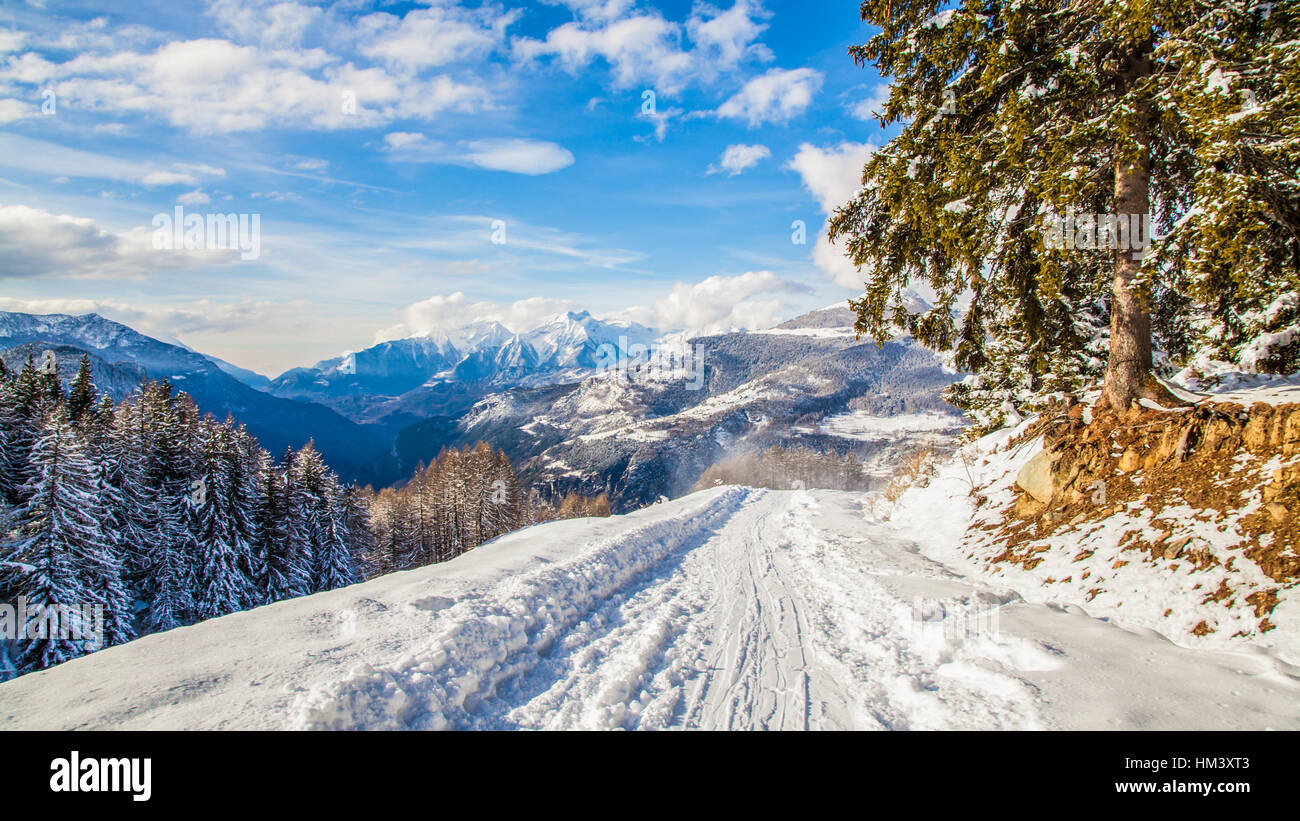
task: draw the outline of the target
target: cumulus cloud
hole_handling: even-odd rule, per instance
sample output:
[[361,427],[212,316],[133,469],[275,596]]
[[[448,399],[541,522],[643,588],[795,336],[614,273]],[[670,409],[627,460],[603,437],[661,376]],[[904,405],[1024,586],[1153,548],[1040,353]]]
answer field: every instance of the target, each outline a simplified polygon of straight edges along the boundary
[[[650,305],[635,306],[608,314],[605,318],[630,320],[666,332],[685,332],[689,337],[773,326],[789,311],[789,295],[811,293],[807,286],[781,278],[769,271],[756,271],[734,276],[714,276],[697,283],[676,283],[666,296]],[[466,327],[476,322],[496,321],[515,333],[525,333],[545,323],[558,314],[579,309],[580,305],[571,300],[545,297],[535,297],[509,302],[472,299],[460,291],[447,295],[435,295],[406,307],[400,322],[376,332],[373,343],[414,336],[445,334],[455,341]]]
[[698,6],[687,22],[687,30],[691,40],[695,43],[700,52],[719,67],[730,68],[738,65],[747,59],[765,62],[774,58],[768,47],[756,41],[768,26],[760,21],[771,16],[760,3],[743,0],[737,0],[730,9],[723,11],[706,4]]
[[357,34],[362,53],[401,71],[413,71],[486,56],[503,43],[506,29],[518,19],[522,13],[518,8],[507,13],[499,7],[485,6],[476,10],[450,5],[410,11],[403,17],[382,13],[367,15],[357,22]]
[[756,165],[761,161],[771,156],[770,150],[767,146],[759,144],[752,145],[742,144],[735,144],[727,147],[720,158],[719,167],[710,166],[708,173],[728,172],[728,176],[734,176]]
[[634,6],[635,0],[542,0],[551,5],[562,5],[567,8],[578,17],[590,20],[609,20],[617,18],[623,15]]
[[[862,168],[875,149],[870,143],[841,142],[837,147],[822,148],[805,142],[786,166],[800,174],[803,184],[817,200],[821,211],[828,217],[855,196],[861,187]],[[819,233],[813,248],[813,262],[839,284],[853,289],[862,286],[862,275],[840,249],[831,245],[824,227]]]
[[823,148],[807,143],[801,144],[797,153],[788,163],[789,168],[799,173],[804,185],[816,198],[823,213],[829,216],[837,208],[843,205],[860,190],[863,167],[876,148],[869,143],[859,143],[845,141],[834,147]]
[[753,128],[766,123],[785,123],[804,111],[810,105],[814,95],[821,87],[823,75],[814,69],[806,68],[786,70],[774,68],[748,81],[740,91],[721,105],[715,113],[720,117],[741,120]]
[[220,30],[235,40],[284,47],[299,45],[310,27],[318,24],[324,19],[324,12],[321,8],[294,2],[284,2],[272,0],[209,0],[206,12],[215,22]]
[[[319,10],[288,3],[258,6],[246,18],[230,10],[235,6],[220,2],[214,5],[218,22],[234,40],[210,37],[151,44],[139,37],[113,42],[120,29],[107,30],[108,43],[93,42],[74,57],[58,63],[31,51],[12,57],[0,67],[0,85],[25,86],[32,92],[49,89],[78,109],[115,115],[145,115],[197,133],[229,133],[257,131],[270,126],[328,129],[375,127],[400,119],[428,120],[448,111],[474,112],[488,105],[491,94],[481,81],[471,75],[462,80],[445,73],[426,75],[419,70],[449,60],[480,55],[480,39],[471,48],[458,27],[459,45],[450,43],[441,51],[413,49],[432,14],[452,14],[446,10],[412,10],[405,19],[386,14],[372,15],[324,40],[326,47],[306,47],[298,42],[319,17]],[[504,21],[479,19],[479,33],[493,43],[504,42]],[[362,50],[361,60],[332,51],[329,47],[349,43]]]
[[26,37],[25,32],[17,31],[0,30],[0,54],[18,51]]
[[0,269],[0,278],[73,277],[108,277],[141,276],[160,269],[190,268],[202,265],[234,263],[238,261],[238,250],[157,250],[152,245],[153,227],[141,227],[124,232],[110,232],[89,219],[55,214],[22,205],[0,206],[0,255],[5,260]]
[[676,93],[692,83],[706,82],[748,60],[765,61],[772,59],[771,50],[756,41],[767,26],[760,21],[771,15],[758,3],[751,0],[738,0],[726,11],[705,3],[698,4],[683,23],[667,20],[659,11],[632,11],[633,3],[622,0],[564,0],[577,19],[549,31],[544,38],[517,37],[513,41],[514,55],[524,63],[550,57],[574,74],[599,59],[610,67],[614,86],[622,89],[647,84],[664,93]]
[[[734,276],[713,276],[694,284],[676,283],[668,295],[649,306],[639,306],[620,311],[621,316],[664,331],[683,331],[689,336],[709,335],[740,329],[764,328],[776,324],[788,310],[789,294],[805,294],[811,292],[807,286],[781,278],[769,271],[756,271]],[[772,295],[765,299],[756,298],[764,295]],[[775,295],[788,295],[783,299]]]
[[608,64],[612,71],[615,86],[622,88],[648,83],[665,92],[679,91],[687,83],[692,63],[691,57],[680,47],[679,26],[666,20],[656,12],[609,21],[574,21],[550,30],[544,39],[518,38],[514,41],[514,52],[523,62],[549,56],[556,58],[567,70],[576,73],[598,58]]
[[425,137],[423,134],[411,132],[392,132],[384,136],[384,141],[386,146],[391,149],[400,149],[408,147],[424,141]]
[[15,121],[35,115],[38,110],[35,105],[11,98],[0,99],[0,125]]

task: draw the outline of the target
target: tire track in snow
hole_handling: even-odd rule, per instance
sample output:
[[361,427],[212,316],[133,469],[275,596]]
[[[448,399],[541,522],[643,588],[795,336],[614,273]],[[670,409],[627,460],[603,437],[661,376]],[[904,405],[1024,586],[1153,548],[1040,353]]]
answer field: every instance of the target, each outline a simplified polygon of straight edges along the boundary
[[514,705],[497,695],[499,687],[515,698],[535,698],[553,687],[565,663],[588,663],[601,652],[600,637],[615,633],[626,620],[618,613],[624,602],[636,603],[672,574],[673,559],[703,541],[756,491],[734,487],[667,518],[608,537],[566,563],[545,565],[482,596],[467,598],[444,611],[438,624],[448,624],[426,644],[381,667],[360,664],[343,679],[316,684],[295,703],[288,726],[301,729],[403,728],[436,729],[523,725],[509,716]]
[[784,729],[1036,726],[1032,691],[997,666],[984,663],[976,641],[918,636],[910,619],[911,603],[886,581],[894,576],[955,588],[963,602],[978,596],[976,589],[879,530],[862,539],[817,527],[819,504],[811,494],[731,488],[655,521],[610,536],[560,564],[546,565],[444,609],[428,642],[380,668],[363,665],[341,680],[318,683],[296,703],[290,726],[305,728],[627,728]]

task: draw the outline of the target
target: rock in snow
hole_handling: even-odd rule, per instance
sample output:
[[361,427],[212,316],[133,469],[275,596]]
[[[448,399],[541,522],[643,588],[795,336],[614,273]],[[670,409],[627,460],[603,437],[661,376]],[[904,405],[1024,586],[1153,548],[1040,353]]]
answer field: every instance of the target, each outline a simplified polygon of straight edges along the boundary
[[1039,502],[1046,504],[1051,500],[1056,490],[1056,482],[1052,471],[1056,460],[1051,452],[1041,451],[1025,464],[1018,473],[1016,479],[1016,484]]

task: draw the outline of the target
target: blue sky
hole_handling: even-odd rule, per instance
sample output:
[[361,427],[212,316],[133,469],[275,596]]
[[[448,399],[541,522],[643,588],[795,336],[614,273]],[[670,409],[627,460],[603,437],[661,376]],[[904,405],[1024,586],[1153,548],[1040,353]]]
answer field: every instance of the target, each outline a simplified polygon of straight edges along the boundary
[[[857,275],[823,240],[826,213],[851,195],[867,154],[891,135],[868,116],[887,87],[873,69],[855,68],[845,49],[869,37],[853,2],[632,2],[628,0],[570,0],[534,3],[74,2],[9,2],[0,11],[0,310],[102,314],[268,374],[391,338],[493,318],[520,332],[559,310],[581,308],[670,330],[701,332],[761,326],[856,294]],[[187,213],[258,215],[261,245],[256,260],[222,248],[156,248],[154,220],[179,206]],[[807,224],[807,244],[792,242],[795,219]]]

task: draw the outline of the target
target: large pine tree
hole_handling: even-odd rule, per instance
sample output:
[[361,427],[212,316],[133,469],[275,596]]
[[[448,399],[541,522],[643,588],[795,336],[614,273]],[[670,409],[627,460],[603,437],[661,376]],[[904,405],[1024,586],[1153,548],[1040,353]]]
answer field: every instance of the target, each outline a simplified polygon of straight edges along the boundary
[[[1268,284],[1294,295],[1300,266],[1300,231],[1296,195],[1296,4],[1162,0],[1133,4],[1094,0],[967,0],[942,11],[939,0],[866,0],[860,15],[881,32],[849,52],[859,64],[873,63],[894,83],[881,122],[903,124],[902,133],[870,158],[864,170],[862,190],[832,218],[831,232],[866,276],[866,295],[856,302],[857,330],[883,342],[900,326],[931,347],[956,351],[957,365],[978,374],[999,370],[989,343],[1014,341],[1009,361],[1028,372],[1031,392],[1061,378],[1062,357],[1086,379],[1079,311],[1100,302],[1110,314],[1103,396],[1119,410],[1142,398],[1174,402],[1154,376],[1152,323],[1170,315],[1161,300],[1230,324],[1257,307],[1254,331],[1295,320],[1288,303],[1264,305]],[[1136,247],[1048,247],[1049,227],[1069,214],[1116,215],[1118,233]],[[911,311],[903,290],[911,280],[929,284],[938,298],[932,310]],[[1165,237],[1142,254],[1141,216],[1149,214]],[[963,297],[971,300],[958,326],[953,309]]]
[[98,518],[101,511],[92,464],[86,459],[84,442],[71,424],[64,408],[59,407],[47,418],[32,454],[33,475],[26,489],[26,503],[17,515],[18,540],[14,556],[25,569],[16,590],[25,600],[27,611],[39,624],[20,644],[18,667],[23,672],[44,668],[74,658],[96,648],[103,638],[93,620],[87,617],[85,606],[105,602],[95,589],[97,583],[112,572],[111,547]]
[[235,466],[238,459],[230,427],[205,424],[197,478],[198,488],[191,494],[196,551],[196,576],[195,617],[202,619],[233,613],[249,605],[254,599],[251,581],[247,575],[251,548],[246,537],[248,527],[238,524],[243,512],[238,509],[236,491],[239,477]]

